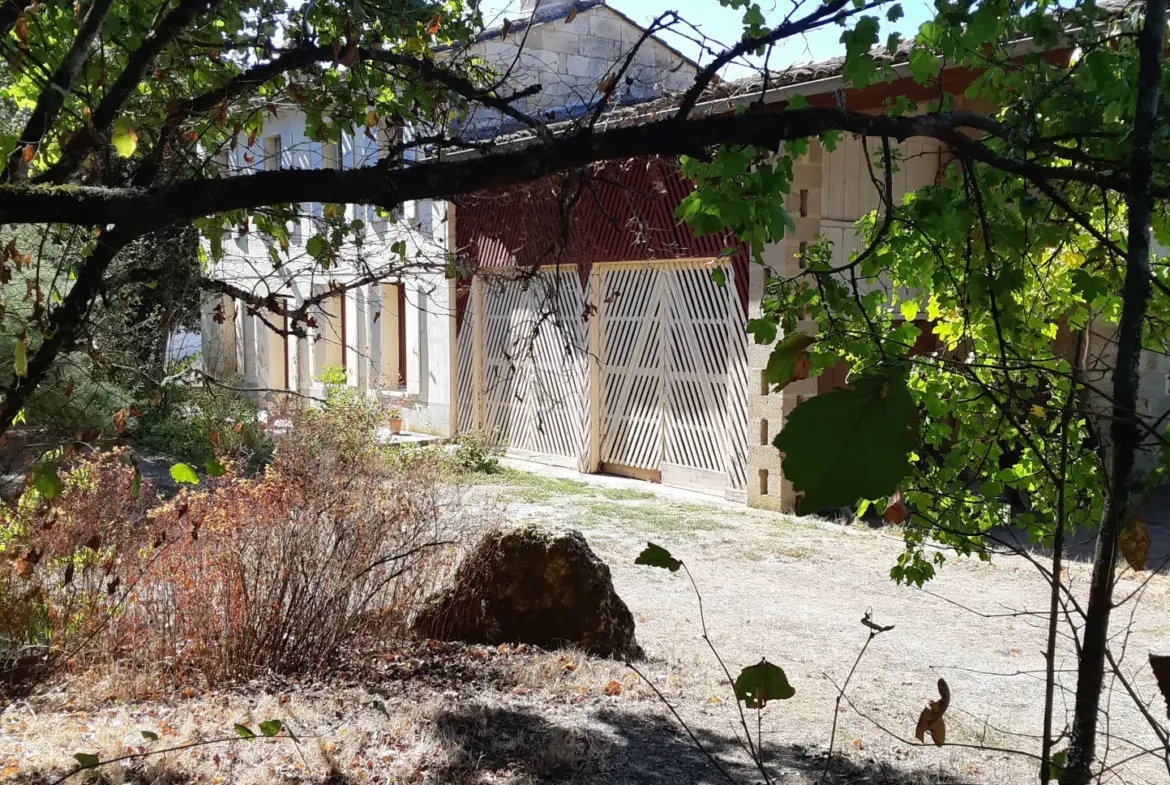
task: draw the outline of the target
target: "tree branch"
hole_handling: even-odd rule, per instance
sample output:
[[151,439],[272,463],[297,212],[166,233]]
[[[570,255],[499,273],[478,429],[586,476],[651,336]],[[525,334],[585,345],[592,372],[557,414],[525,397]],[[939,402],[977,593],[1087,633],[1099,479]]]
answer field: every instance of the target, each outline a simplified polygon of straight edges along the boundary
[[[44,137],[53,126],[79,72],[84,64],[93,41],[100,31],[113,0],[94,0],[86,14],[78,33],[69,51],[39,95],[37,102],[18,140],[17,146],[9,153],[6,165],[0,173],[0,182],[6,182],[24,173],[30,160]],[[25,152],[27,147],[31,147],[31,154]],[[0,30],[5,28],[0,21]]]
[[1150,246],[1152,168],[1152,143],[1156,127],[1166,10],[1164,0],[1146,0],[1144,23],[1138,37],[1139,69],[1136,108],[1133,125],[1129,191],[1126,199],[1128,214],[1128,242],[1122,306],[1118,330],[1117,358],[1112,377],[1114,402],[1110,427],[1111,439],[1110,493],[1107,497],[1094,560],[1077,681],[1075,706],[1066,768],[1060,780],[1061,785],[1088,785],[1096,752],[1096,739],[1107,646],[1119,533],[1129,513],[1130,480],[1141,438],[1136,414],[1143,327],[1151,287]]
[[38,181],[62,183],[74,173],[94,144],[104,138],[127,102],[136,91],[139,84],[155,59],[165,46],[175,39],[197,15],[219,4],[223,0],[180,0],[179,4],[147,36],[141,45],[130,56],[124,68],[92,115],[92,123],[81,128],[66,145],[59,159]]
[[809,31],[827,23],[851,16],[885,1],[869,3],[860,8],[843,11],[849,0],[829,0],[807,16],[793,22],[786,21],[769,32],[760,36],[743,38],[739,43],[727,49],[719,55],[698,74],[694,82],[684,95],[673,117],[677,121],[685,120],[711,82],[717,77],[720,70],[734,59],[754,50]]
[[0,185],[0,223],[62,223],[78,225],[105,225],[127,220],[148,220],[154,225],[231,210],[300,202],[366,203],[391,208],[407,200],[453,197],[484,189],[525,182],[601,161],[651,156],[697,155],[719,144],[739,144],[773,148],[782,141],[815,136],[831,130],[902,141],[911,137],[929,137],[943,142],[968,157],[1032,180],[1083,182],[1115,190],[1128,187],[1128,179],[1123,176],[1008,159],[962,133],[962,129],[982,126],[985,118],[967,111],[900,117],[847,112],[839,109],[809,109],[768,114],[718,115],[692,119],[679,124],[670,119],[595,132],[571,133],[551,143],[473,157],[437,159],[404,168],[369,167],[347,170],[284,170],[160,185],[152,188],[58,187],[43,185]]

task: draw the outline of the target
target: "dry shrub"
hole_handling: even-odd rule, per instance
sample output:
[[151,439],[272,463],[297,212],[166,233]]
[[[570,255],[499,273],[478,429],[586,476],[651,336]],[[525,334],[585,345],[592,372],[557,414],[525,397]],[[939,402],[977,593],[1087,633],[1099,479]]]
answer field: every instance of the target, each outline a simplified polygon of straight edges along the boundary
[[278,439],[274,462],[261,478],[243,477],[229,464],[225,475],[184,490],[166,503],[152,505],[153,492],[145,480],[135,497],[135,462],[119,451],[79,460],[65,479],[63,492],[50,504],[41,503],[32,491],[8,517],[18,558],[13,565],[44,610],[45,623],[36,640],[79,665],[114,664],[168,677],[165,684],[216,683],[268,672],[297,673],[325,665],[362,631],[389,636],[401,633],[414,607],[450,573],[457,530],[466,528],[448,487],[424,464],[388,461],[372,437],[377,420],[360,401],[346,400],[324,410],[291,413],[292,426]]

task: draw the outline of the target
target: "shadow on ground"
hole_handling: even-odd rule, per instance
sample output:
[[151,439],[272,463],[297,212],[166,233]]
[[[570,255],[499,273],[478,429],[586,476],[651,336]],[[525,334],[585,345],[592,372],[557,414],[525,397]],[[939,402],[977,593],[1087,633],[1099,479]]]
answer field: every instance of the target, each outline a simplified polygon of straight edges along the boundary
[[[527,783],[581,782],[632,785],[667,783],[728,783],[711,759],[699,749],[670,718],[604,706],[585,713],[578,709],[562,726],[543,711],[500,707],[476,703],[452,708],[438,715],[435,726],[442,743],[442,758],[426,773],[437,782],[483,783],[505,781]],[[935,772],[916,771],[881,762],[861,763],[846,759],[836,759],[826,783],[833,785],[915,785],[928,782],[943,785],[957,781]],[[767,745],[764,754],[774,780],[781,773],[785,782],[817,782],[825,765],[823,756],[796,745]],[[703,731],[695,731],[703,746],[735,783],[755,783],[763,781],[734,737]],[[479,769],[469,778],[469,767]]]

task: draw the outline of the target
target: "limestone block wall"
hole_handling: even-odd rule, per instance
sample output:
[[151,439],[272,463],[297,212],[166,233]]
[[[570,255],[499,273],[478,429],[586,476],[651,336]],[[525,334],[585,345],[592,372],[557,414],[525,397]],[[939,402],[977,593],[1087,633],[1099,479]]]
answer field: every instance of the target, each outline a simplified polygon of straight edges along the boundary
[[[793,382],[780,392],[769,391],[764,375],[772,346],[760,346],[750,343],[748,349],[748,454],[747,493],[749,506],[789,511],[795,506],[796,498],[791,483],[784,479],[780,454],[771,443],[793,409],[806,398],[817,393],[816,379]],[[821,230],[820,207],[821,203],[823,148],[814,141],[806,155],[794,165],[794,176],[787,206],[796,228],[782,242],[768,247],[763,254],[764,267],[753,265],[750,272],[748,318],[758,318],[767,279],[772,276],[790,277],[800,273],[802,252],[815,241]],[[805,320],[800,328],[812,334],[815,330],[811,321]]]
[[[537,94],[516,102],[515,106],[523,111],[535,113],[579,107],[597,100],[599,82],[609,73],[615,72],[641,37],[643,31],[606,6],[597,6],[578,13],[571,22],[563,17],[510,33],[506,37],[484,41],[471,46],[471,54],[483,57],[502,74],[506,73],[509,90],[519,90],[537,83],[543,88]],[[696,69],[668,47],[655,39],[649,39],[639,47],[637,54],[618,90],[623,100],[640,101],[660,96],[664,91],[682,91],[693,81]],[[484,133],[502,120],[496,112],[480,108],[468,120]]]

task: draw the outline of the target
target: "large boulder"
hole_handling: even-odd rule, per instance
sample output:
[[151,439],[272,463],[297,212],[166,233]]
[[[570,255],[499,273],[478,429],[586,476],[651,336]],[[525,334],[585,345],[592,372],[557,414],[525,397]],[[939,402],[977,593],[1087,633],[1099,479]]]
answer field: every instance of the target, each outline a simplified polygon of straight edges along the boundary
[[570,644],[598,657],[637,658],[642,655],[635,639],[634,620],[628,608],[614,590],[608,566],[596,556],[578,531],[553,531],[527,526],[486,536],[457,569],[453,587],[431,597],[415,621],[415,633],[428,638],[490,644],[526,643],[552,649]]

